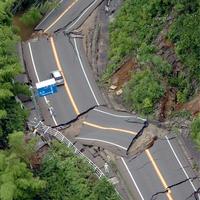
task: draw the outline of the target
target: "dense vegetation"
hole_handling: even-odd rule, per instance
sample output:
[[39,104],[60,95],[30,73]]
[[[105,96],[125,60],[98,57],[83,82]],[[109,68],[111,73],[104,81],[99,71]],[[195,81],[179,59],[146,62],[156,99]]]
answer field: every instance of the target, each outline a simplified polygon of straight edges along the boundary
[[159,0],[155,1],[149,1],[143,0],[139,1],[133,0],[126,0],[123,5],[115,19],[110,25],[110,50],[109,54],[110,62],[106,71],[106,75],[109,76],[118,66],[124,57],[130,54],[136,56],[140,47],[146,44],[150,44],[155,37],[161,29],[162,26],[166,18],[167,13],[171,6],[171,1],[166,1],[164,2]]
[[[167,88],[171,87],[176,88],[176,101],[181,103],[186,101],[199,89],[200,67],[199,61],[200,57],[199,49],[200,39],[200,28],[199,24],[200,16],[200,5],[198,0],[194,0],[190,1],[186,0],[155,0],[151,1],[143,0],[126,0],[117,14],[114,20],[110,25],[110,39],[109,62],[106,70],[103,76],[104,80],[108,79],[112,74],[116,70],[126,57],[132,57],[136,58],[139,66],[139,71],[138,71],[132,75],[132,79],[126,88],[124,95],[126,102],[130,104],[132,108],[141,113],[145,114],[152,113],[157,102]],[[174,47],[178,57],[184,65],[184,69],[179,73],[173,73],[173,68],[167,61],[157,54],[158,48],[155,44],[155,40],[165,25],[168,16],[173,14],[176,18],[173,21],[165,40],[169,39],[175,45]],[[147,86],[140,87],[143,83],[147,84],[147,78],[140,75],[147,70],[151,72],[153,77]],[[156,93],[158,83],[158,79],[160,85],[159,94]],[[139,84],[138,80],[138,76],[142,79]],[[141,95],[136,95],[136,90],[138,94],[143,94]],[[149,77],[150,72],[146,73]],[[145,87],[150,89],[145,90]]]
[[[132,109],[136,110],[143,114],[147,114],[152,112],[154,104],[158,98],[159,99],[163,94],[163,90],[162,86],[151,71],[147,70],[146,71],[138,72],[134,77],[128,84],[125,91],[125,97],[127,102],[131,101],[132,103]],[[134,88],[134,90],[131,89]]]
[[100,181],[93,172],[89,165],[85,161],[78,157],[69,149],[64,145],[56,141],[54,142],[45,156],[41,165],[41,168],[37,170],[37,175],[35,177],[36,171],[30,169],[31,161],[35,154],[36,144],[39,138],[34,138],[28,141],[24,139],[24,134],[21,132],[15,132],[9,135],[9,148],[5,150],[0,150],[0,200],[31,200],[35,199],[42,200],[63,200],[74,200],[78,199],[83,200],[97,200],[118,200],[120,199],[111,184],[107,180],[103,178]]
[[13,82],[15,76],[21,72],[21,67],[17,56],[16,49],[16,45],[20,38],[16,34],[14,29],[12,26],[12,19],[11,9],[14,1],[1,1],[0,4],[0,148],[5,147],[7,140],[7,136],[14,131],[24,131],[24,125],[27,114],[27,112],[21,108],[19,103],[16,102],[15,97],[18,94],[27,89],[27,88],[19,84]]
[[118,200],[119,198],[116,193],[111,184],[107,181],[105,179],[99,180],[97,178],[92,172],[88,164],[84,162],[81,158],[75,157],[73,153],[63,145],[57,142],[55,142],[48,153],[44,158],[40,175],[41,178],[46,181],[47,185],[46,189],[40,196],[40,198],[46,200],[46,199],[53,200],[77,200],[75,199],[84,200],[103,200],[107,199],[112,200]]
[[[21,105],[17,102],[15,97],[19,94],[23,93],[24,94],[29,95],[29,91],[27,87],[18,83],[14,81],[15,77],[22,72],[22,67],[21,69],[20,62],[16,50],[16,46],[20,39],[17,35],[16,29],[12,27],[12,13],[11,11],[15,10],[15,6],[19,10],[20,8],[23,9],[22,5],[29,5],[30,7],[30,2],[34,3],[38,3],[38,1],[27,1],[4,0],[0,2],[0,148],[6,147],[8,133],[9,134],[15,131],[24,131],[25,123],[28,114],[27,110],[21,108]],[[47,2],[43,4],[43,6],[39,4],[40,10],[42,15],[49,9],[51,4]]]
[[200,18],[200,1],[191,1],[187,8],[188,9],[184,9],[180,6],[179,10],[180,14],[174,24],[173,24],[169,33],[169,37],[175,45],[175,49],[177,54],[184,65],[184,68],[179,75],[178,80],[176,83],[183,97],[183,100],[187,100],[189,96],[195,93],[195,91],[199,90],[200,84],[200,50],[199,52],[200,46],[200,28],[199,24]]
[[[35,146],[28,144],[24,141],[24,134],[21,132],[15,132],[9,136],[9,144],[10,148],[6,150],[1,150],[0,153],[0,200],[10,200],[14,199],[19,200],[29,200],[34,199],[37,193],[41,191],[45,188],[46,182],[41,180],[37,177],[35,177],[28,167],[31,155],[34,153]],[[35,142],[31,143],[35,145]]]

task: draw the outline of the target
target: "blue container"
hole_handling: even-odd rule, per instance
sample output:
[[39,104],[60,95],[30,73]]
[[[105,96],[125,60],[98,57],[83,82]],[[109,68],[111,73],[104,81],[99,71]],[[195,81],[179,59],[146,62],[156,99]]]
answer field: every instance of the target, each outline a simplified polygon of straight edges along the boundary
[[37,95],[40,97],[42,97],[53,94],[57,92],[57,86],[55,80],[56,79],[51,79],[44,81],[37,83],[36,82]]

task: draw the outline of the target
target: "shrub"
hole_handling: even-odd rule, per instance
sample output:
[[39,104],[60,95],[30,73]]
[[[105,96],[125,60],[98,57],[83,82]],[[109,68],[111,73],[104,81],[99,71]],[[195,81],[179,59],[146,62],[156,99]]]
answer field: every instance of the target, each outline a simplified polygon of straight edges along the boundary
[[24,14],[23,15],[21,18],[21,20],[25,25],[30,26],[34,26],[41,20],[42,16],[39,9],[35,7],[33,7],[30,9]]
[[117,14],[116,18],[114,20],[110,25],[109,29],[110,33],[110,37],[109,62],[107,68],[105,72],[108,78],[116,69],[124,57],[131,54],[136,54],[139,48],[144,44],[148,45],[152,42],[159,31],[161,30],[166,18],[166,15],[172,7],[173,3],[169,0],[164,1],[160,0],[148,1],[144,0],[138,1],[130,0],[126,0],[121,8]]
[[153,112],[153,109],[155,104],[160,98],[164,93],[164,90],[162,84],[156,78],[153,73],[149,70],[145,70],[145,71],[138,72],[135,74],[133,74],[133,76],[129,83],[127,85],[125,89],[124,96],[125,101],[129,104],[130,104],[132,108],[142,114],[149,114]]
[[193,119],[191,126],[191,131],[192,137],[195,142],[196,143],[198,148],[200,149],[200,115],[198,116],[197,117]]
[[180,15],[172,26],[170,31],[169,33],[169,37],[171,40],[175,45],[175,49],[182,62],[186,67],[185,72],[187,73],[186,76],[190,77],[190,85],[195,80],[198,82],[200,79],[200,66],[199,62],[200,56],[200,28],[199,24],[200,18],[200,8],[199,7],[197,12],[195,8],[195,12],[190,14],[188,13]]
[[57,6],[57,2],[52,2],[46,1],[45,3],[41,2],[41,4],[36,7],[37,6],[32,6],[26,13],[25,12],[21,18],[21,20],[25,25],[30,26],[35,26],[48,11],[56,7]]
[[21,72],[21,68],[18,57],[17,59],[16,46],[17,42],[19,42],[19,38],[16,34],[12,26],[12,16],[11,11],[13,7],[15,0],[10,0],[8,1],[1,1],[0,4],[0,119],[0,148],[5,148],[7,143],[8,134],[9,134],[16,130],[19,131],[23,131],[26,118],[27,118],[27,114],[26,110],[21,109],[20,105],[16,101],[14,97],[19,91],[17,88],[19,89],[20,85],[17,87],[16,83],[13,83],[13,78]]
[[43,160],[42,168],[39,176],[47,182],[47,186],[45,190],[41,194],[41,200],[51,199],[60,200],[64,199],[77,200],[96,200],[96,199],[100,200],[109,199],[115,200],[119,200],[119,198],[115,191],[113,187],[107,180],[103,179],[99,179],[94,175],[92,170],[88,164],[82,158],[78,157],[72,151],[62,144],[58,143],[59,142],[54,142],[49,151],[45,156]]

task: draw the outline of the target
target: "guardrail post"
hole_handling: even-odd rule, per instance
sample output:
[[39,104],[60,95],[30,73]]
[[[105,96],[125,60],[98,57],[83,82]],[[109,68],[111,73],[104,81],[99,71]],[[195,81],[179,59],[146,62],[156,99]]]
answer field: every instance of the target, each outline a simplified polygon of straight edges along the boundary
[[87,157],[73,145],[73,143],[65,137],[62,133],[57,130],[51,128],[51,127],[44,125],[40,120],[39,123],[35,125],[35,129],[39,134],[39,130],[44,137],[44,134],[48,132],[48,134],[53,136],[58,140],[62,142],[67,145],[68,148],[72,148],[74,150],[74,154],[75,154],[85,160],[93,169],[98,178],[102,178],[100,177],[105,176],[103,172],[95,164]]

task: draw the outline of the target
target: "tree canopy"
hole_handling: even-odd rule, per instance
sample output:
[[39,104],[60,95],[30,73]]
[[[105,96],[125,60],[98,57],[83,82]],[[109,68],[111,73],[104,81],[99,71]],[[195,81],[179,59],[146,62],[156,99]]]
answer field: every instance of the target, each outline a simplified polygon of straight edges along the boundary
[[[16,132],[10,136],[9,141],[11,148],[7,150],[1,150],[0,153],[0,199],[3,200],[11,200],[15,199],[18,200],[29,200],[34,199],[37,193],[38,193],[44,189],[46,184],[45,181],[40,180],[38,177],[34,177],[33,173],[31,171],[27,166],[27,164],[22,160],[26,160],[29,158],[30,152],[26,150],[30,149],[30,148],[29,144],[25,143],[24,142],[24,137],[23,133],[19,132]],[[19,144],[23,144],[23,147],[20,148]],[[23,152],[23,156],[22,154],[22,150],[24,150],[27,152]]]
[[103,179],[99,180],[94,174],[91,168],[85,161],[80,158],[76,156],[68,149],[62,144],[55,142],[46,156],[45,156],[40,174],[40,177],[47,182],[47,187],[44,193],[41,194],[41,199],[58,200],[78,200],[76,199],[83,200],[106,200],[104,199],[113,200],[118,200],[119,198],[116,193],[111,184],[107,180]]
[[14,28],[12,26],[12,16],[11,9],[15,1],[13,0],[4,0],[0,2],[0,148],[5,146],[7,139],[7,135],[15,130],[24,130],[24,123],[27,116],[27,112],[21,108],[19,104],[15,100],[15,96],[20,92],[19,88],[19,84],[15,83],[13,81],[16,75],[17,75],[21,72],[21,68],[19,60],[17,56],[16,47],[17,42],[19,42],[19,38],[16,33]]
[[[184,103],[196,93],[200,88],[200,50],[200,28],[199,24],[200,18],[200,4],[198,0],[194,0],[190,1],[186,0],[155,0],[151,1],[143,0],[125,0],[123,4],[110,24],[109,31],[109,59],[107,67],[102,77],[102,80],[107,80],[116,70],[127,57],[134,57],[141,71],[150,70],[154,73],[154,77],[159,80],[162,88],[166,91],[170,88],[176,91],[175,98],[176,103]],[[165,43],[173,50],[176,54],[171,57],[170,63],[174,62],[174,57],[182,63],[183,65],[179,71],[174,73],[176,67],[169,64],[167,58],[172,54],[165,52],[165,56],[160,55],[160,43]],[[145,104],[149,104],[151,108],[159,101],[158,95],[155,93],[153,99],[157,101],[151,101],[152,96],[141,84],[141,88],[137,87],[137,92],[132,92],[135,96],[139,94],[142,96],[147,91],[146,95],[147,98]],[[135,105],[136,97],[130,98],[130,94],[126,93],[128,96],[124,98],[127,99],[135,110],[144,113],[144,102],[138,107],[139,104]],[[134,90],[133,84],[134,80],[131,80],[128,86],[130,92]],[[161,42],[158,44],[156,42],[159,36],[164,36]],[[159,97],[161,97],[166,92],[162,93]],[[149,110],[153,112],[153,108]],[[133,79],[136,76],[133,74]]]
[[191,84],[193,88],[198,88],[200,85],[199,83],[200,79],[200,50],[199,52],[200,46],[200,28],[199,24],[200,18],[200,5],[198,5],[198,6],[188,13],[184,13],[180,15],[172,26],[169,34],[169,38],[172,40],[175,45],[175,49],[182,62],[184,63],[185,67],[185,71],[182,73],[184,77],[188,79],[188,84]]
[[162,96],[164,91],[162,86],[151,71],[147,70],[146,71],[136,72],[138,73],[134,74],[131,80],[127,85],[125,89],[124,96],[125,99],[128,104],[135,110],[143,114],[148,114],[152,113],[154,107],[154,103]]
[[22,15],[21,20],[25,25],[32,26],[32,27],[38,24],[39,22],[46,13],[57,6],[57,1],[49,1],[47,0],[43,2],[37,2],[37,5],[35,4],[32,6]]

